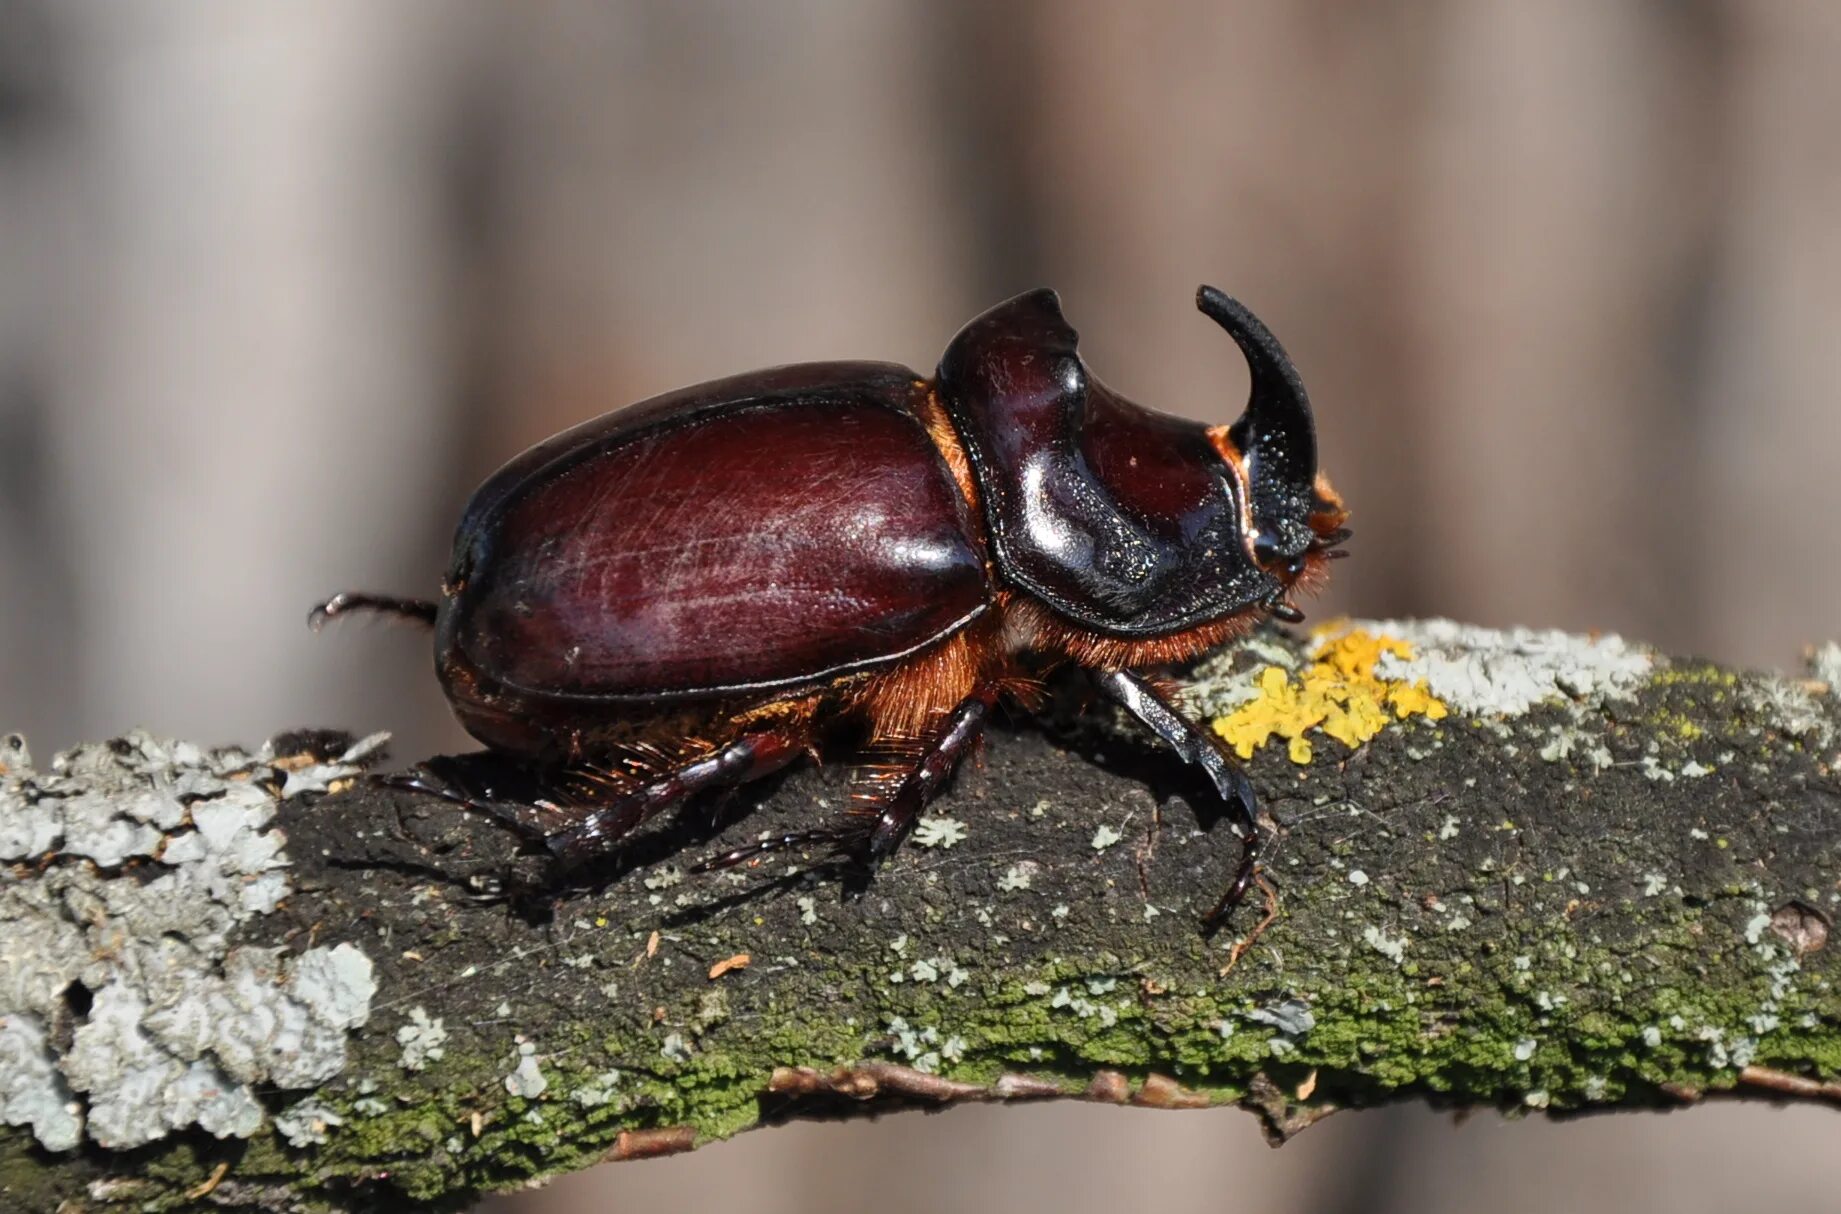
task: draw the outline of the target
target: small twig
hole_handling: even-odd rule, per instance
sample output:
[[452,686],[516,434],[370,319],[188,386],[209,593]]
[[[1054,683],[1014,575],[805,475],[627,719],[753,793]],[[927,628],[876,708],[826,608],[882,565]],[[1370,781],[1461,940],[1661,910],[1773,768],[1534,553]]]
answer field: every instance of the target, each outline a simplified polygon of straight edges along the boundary
[[1236,941],[1231,951],[1229,960],[1218,972],[1220,977],[1226,977],[1272,924],[1277,920],[1280,910],[1280,902],[1275,886],[1261,873],[1255,881],[1265,897],[1265,915],[1246,936]]

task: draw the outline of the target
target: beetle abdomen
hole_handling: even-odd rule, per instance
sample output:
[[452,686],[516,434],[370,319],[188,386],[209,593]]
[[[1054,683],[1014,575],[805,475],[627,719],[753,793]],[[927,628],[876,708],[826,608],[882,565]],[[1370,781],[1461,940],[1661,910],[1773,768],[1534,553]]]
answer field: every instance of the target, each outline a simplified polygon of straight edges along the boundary
[[534,468],[520,459],[481,489],[459,541],[458,595],[443,606],[443,632],[482,676],[512,688],[562,696],[667,698],[813,683],[894,660],[953,632],[985,608],[989,592],[967,505],[908,402],[919,389],[912,379],[840,380],[831,365],[777,370],[773,394],[742,378],[683,395],[674,407],[639,406],[631,428],[616,413]]

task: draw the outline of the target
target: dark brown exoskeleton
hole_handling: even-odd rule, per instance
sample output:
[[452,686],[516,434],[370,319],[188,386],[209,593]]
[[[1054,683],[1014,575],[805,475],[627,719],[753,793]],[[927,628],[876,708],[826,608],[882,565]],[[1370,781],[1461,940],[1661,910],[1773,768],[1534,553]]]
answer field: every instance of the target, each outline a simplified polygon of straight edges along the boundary
[[1344,538],[1345,507],[1317,471],[1315,432],[1303,384],[1274,336],[1240,303],[1204,286],[1197,305],[1236,340],[1251,367],[1251,402],[1237,423],[1216,428],[1150,411],[1117,395],[1089,374],[1052,290],[1033,290],[990,309],[953,338],[932,381],[891,363],[841,362],[780,367],[682,389],[583,423],[516,457],[476,491],[462,519],[439,603],[342,593],[314,610],[313,623],[355,610],[378,610],[434,625],[438,674],[460,721],[489,750],[425,763],[407,782],[497,814],[543,841],[568,866],[599,856],[658,811],[704,788],[753,781],[811,752],[832,722],[860,721],[873,759],[855,807],[834,824],[741,848],[711,863],[729,864],[772,849],[816,843],[877,861],[898,845],[1007,693],[1025,698],[1048,668],[1071,662],[1211,781],[1244,841],[1241,864],[1210,922],[1240,901],[1255,873],[1260,841],[1252,786],[1209,731],[1189,719],[1142,671],[1195,656],[1270,616],[1297,621],[1292,592],[1315,588]]

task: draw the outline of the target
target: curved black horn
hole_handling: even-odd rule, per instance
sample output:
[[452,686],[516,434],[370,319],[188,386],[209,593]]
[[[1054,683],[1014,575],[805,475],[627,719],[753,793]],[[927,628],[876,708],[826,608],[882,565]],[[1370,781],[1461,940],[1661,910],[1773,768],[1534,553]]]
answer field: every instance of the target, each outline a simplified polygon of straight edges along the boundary
[[1295,367],[1272,332],[1244,305],[1214,287],[1203,285],[1197,292],[1197,307],[1232,336],[1248,363],[1251,381],[1248,406],[1228,433],[1246,460],[1253,499],[1253,512],[1264,542],[1277,555],[1294,556],[1311,541],[1307,521],[1317,468],[1316,436],[1308,396]]

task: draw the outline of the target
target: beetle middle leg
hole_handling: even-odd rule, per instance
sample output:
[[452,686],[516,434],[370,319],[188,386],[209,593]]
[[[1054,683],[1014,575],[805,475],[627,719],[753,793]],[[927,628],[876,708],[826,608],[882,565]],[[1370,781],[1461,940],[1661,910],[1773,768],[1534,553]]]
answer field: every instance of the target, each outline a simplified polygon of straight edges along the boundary
[[1262,841],[1256,817],[1256,797],[1250,781],[1211,733],[1184,714],[1141,676],[1120,669],[1097,675],[1100,689],[1159,737],[1185,761],[1202,769],[1232,816],[1243,845],[1242,856],[1234,878],[1225,894],[1204,919],[1204,930],[1213,930],[1244,898],[1257,873]]
[[867,809],[853,812],[844,820],[813,829],[771,837],[727,852],[694,866],[698,872],[729,867],[764,854],[815,843],[832,843],[841,853],[854,854],[873,864],[893,853],[969,751],[981,737],[1000,693],[997,685],[985,686],[963,700],[902,772],[889,796],[876,798]]
[[653,779],[601,806],[566,831],[545,838],[546,844],[568,870],[598,858],[626,834],[662,810],[708,788],[750,783],[786,766],[807,753],[808,741],[803,733],[789,730],[764,730],[751,733]]

